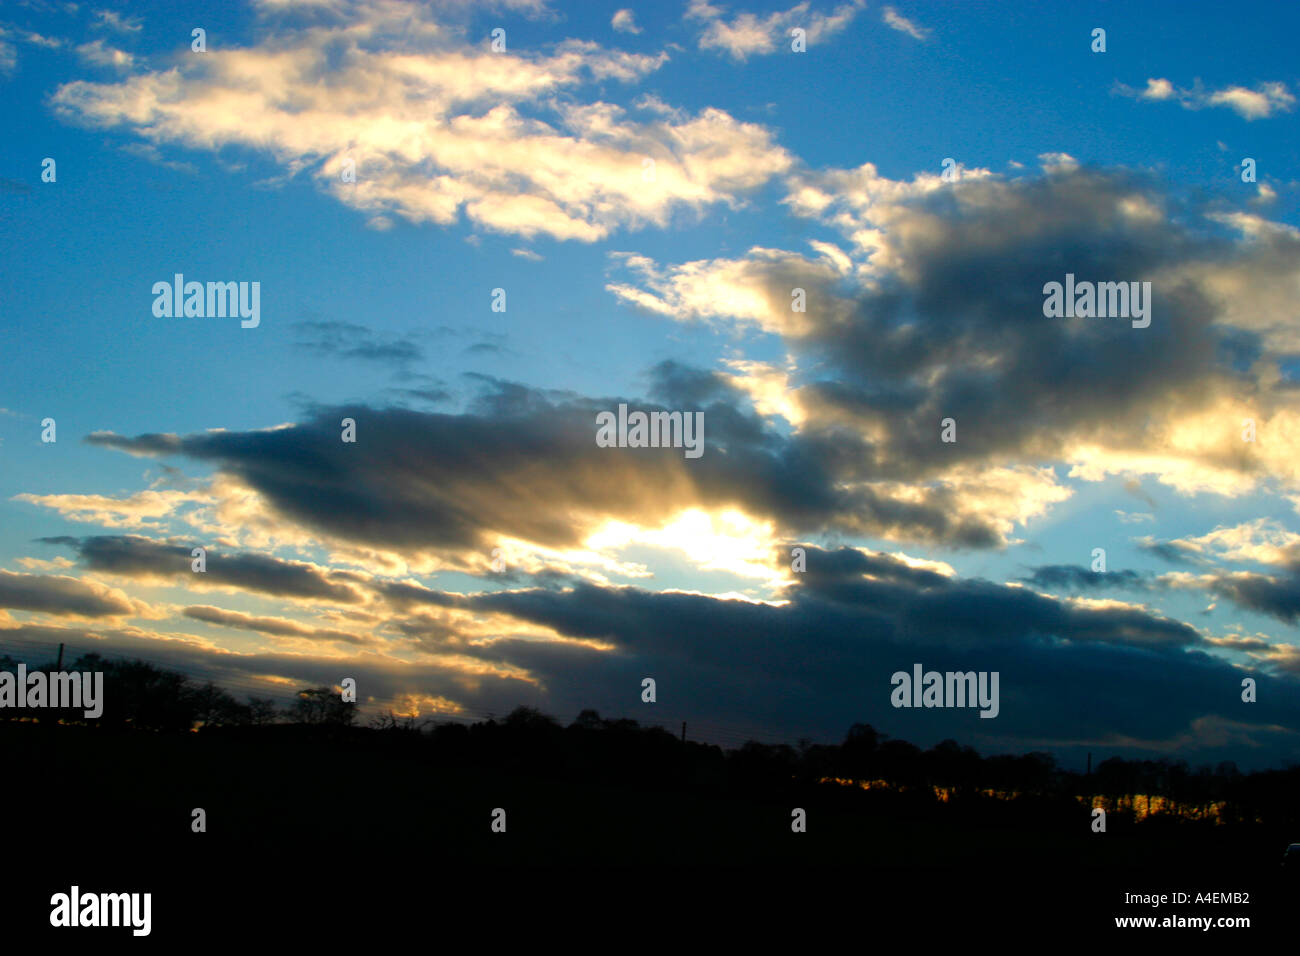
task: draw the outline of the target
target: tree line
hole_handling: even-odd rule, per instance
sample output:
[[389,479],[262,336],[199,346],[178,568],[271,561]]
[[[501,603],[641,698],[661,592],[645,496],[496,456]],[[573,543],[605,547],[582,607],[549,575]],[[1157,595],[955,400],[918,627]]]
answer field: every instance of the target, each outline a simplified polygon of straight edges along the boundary
[[[926,750],[864,724],[854,724],[840,744],[767,744],[751,741],[729,752],[713,745],[681,740],[664,729],[628,719],[606,719],[587,709],[567,726],[531,707],[519,707],[504,718],[472,723],[418,721],[389,712],[371,718],[366,728],[356,726],[358,710],[328,686],[301,688],[287,707],[251,694],[242,701],[218,687],[142,661],[106,659],[92,652],[78,657],[69,669],[104,673],[103,714],[89,721],[77,710],[4,708],[0,718],[162,732],[236,732],[275,725],[322,728],[352,736],[366,746],[383,745],[455,764],[488,765],[535,774],[644,781],[649,769],[657,786],[707,784],[774,792],[805,785],[837,786],[901,808],[923,809],[941,804],[963,808],[1003,804],[1020,809],[1059,807],[1085,800],[1115,813],[1149,821],[1203,821],[1245,824],[1263,822],[1300,826],[1300,767],[1242,773],[1232,761],[1193,768],[1184,760],[1104,759],[1088,774],[1065,770],[1049,752],[983,756],[972,748],[947,739]],[[0,670],[15,671],[17,661],[0,655]],[[29,670],[54,671],[53,663]]]

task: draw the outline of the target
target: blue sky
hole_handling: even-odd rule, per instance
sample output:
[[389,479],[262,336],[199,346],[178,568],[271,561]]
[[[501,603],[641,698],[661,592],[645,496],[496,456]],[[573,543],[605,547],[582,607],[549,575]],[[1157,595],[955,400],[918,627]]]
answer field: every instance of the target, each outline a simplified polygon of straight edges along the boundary
[[[1296,434],[1297,155],[1293,7],[1246,11],[1220,5],[733,4],[383,3],[325,0],[222,5],[13,3],[0,20],[6,135],[0,141],[4,377],[0,377],[1,645],[105,644],[259,691],[362,673],[374,705],[479,713],[526,701],[562,714],[584,705],[646,719],[690,718],[779,738],[838,738],[852,714],[922,744],[946,735],[990,749],[1116,750],[1274,762],[1298,756],[1300,476],[1288,447]],[[887,706],[893,660],[1003,669],[1011,705],[992,729],[969,713],[913,714]],[[697,468],[673,451],[598,450],[580,422],[620,403],[704,412],[711,447]],[[1153,282],[1153,324],[1044,318],[1040,284],[1070,271],[1087,280]],[[155,317],[151,287],[178,272],[193,280],[260,282],[261,320]],[[1156,654],[1169,696],[1049,721],[1055,662],[1087,655],[1116,696],[1146,691]],[[235,565],[261,556],[359,590],[354,601],[250,587]],[[232,562],[223,582],[175,572],[166,550],[202,544]],[[649,716],[638,697],[640,674],[663,673],[663,705]],[[831,564],[860,592],[844,606],[825,604]],[[1102,547],[1115,578],[1067,577]],[[803,580],[788,567],[796,543],[825,560]],[[888,569],[844,571],[844,548],[888,563]],[[1269,683],[1254,711],[1237,698],[1247,675]],[[975,635],[952,609],[963,602],[989,616]],[[952,414],[959,432],[951,449],[938,440],[939,418]],[[899,622],[914,615],[932,626],[917,645]],[[581,613],[603,597],[624,608],[612,618]],[[338,442],[337,421],[353,414],[357,444]],[[938,568],[947,583],[916,581],[907,567]],[[427,591],[415,604],[392,596],[397,582]],[[792,287],[808,290],[808,313],[790,312]],[[507,551],[507,576],[488,565],[495,544]],[[1259,424],[1255,443],[1240,440],[1245,416]],[[57,442],[40,441],[44,418],[57,421]],[[807,52],[791,51],[793,28],[807,31]]]

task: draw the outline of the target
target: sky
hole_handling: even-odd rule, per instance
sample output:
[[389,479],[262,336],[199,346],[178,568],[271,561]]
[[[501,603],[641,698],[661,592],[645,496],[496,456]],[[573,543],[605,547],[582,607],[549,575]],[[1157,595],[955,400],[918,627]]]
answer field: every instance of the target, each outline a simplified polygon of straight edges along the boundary
[[[140,657],[259,696],[354,677],[365,708],[473,719],[529,704],[568,721],[584,708],[678,728],[711,742],[837,740],[857,721],[925,747],[949,737],[987,753],[1047,751],[1078,767],[1089,753],[1270,767],[1300,760],[1300,390],[1300,173],[1293,5],[795,3],[324,0],[101,5],[19,0],[0,11],[0,307],[0,653],[42,657],[49,647]],[[991,720],[969,707],[894,707],[893,674],[923,669],[1000,674],[1000,708]],[[703,452],[598,442],[598,418],[623,406],[703,419]],[[1049,315],[1047,290],[1068,280],[1146,291],[1146,317]],[[163,286],[183,282],[257,284],[256,314],[175,314]]]

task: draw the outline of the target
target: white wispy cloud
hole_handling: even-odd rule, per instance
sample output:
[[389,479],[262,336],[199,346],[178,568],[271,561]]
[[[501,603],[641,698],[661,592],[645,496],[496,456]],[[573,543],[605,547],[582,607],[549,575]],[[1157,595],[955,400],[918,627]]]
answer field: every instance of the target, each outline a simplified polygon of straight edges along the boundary
[[700,49],[714,49],[722,51],[737,61],[742,61],[753,55],[774,53],[789,41],[793,28],[804,29],[808,45],[815,44],[843,30],[864,7],[864,0],[853,0],[837,7],[829,14],[812,11],[810,3],[806,0],[787,10],[775,12],[765,17],[745,12],[727,19],[725,8],[713,5],[706,0],[690,0],[685,17],[703,24],[698,43]]
[[1176,100],[1184,109],[1195,110],[1212,107],[1227,107],[1246,120],[1267,118],[1280,113],[1291,112],[1297,99],[1283,82],[1261,82],[1252,89],[1236,85],[1213,91],[1204,89],[1199,82],[1187,89],[1176,87],[1170,80],[1163,78],[1148,78],[1145,88],[1137,89],[1118,82],[1114,90],[1118,94],[1141,100],[1154,101]]
[[611,20],[611,25],[614,30],[634,34],[639,34],[642,32],[635,22],[634,12],[628,8],[617,10]]
[[924,41],[928,38],[930,31],[919,26],[913,21],[898,14],[893,7],[889,6],[884,8],[882,19],[884,23],[896,30],[907,34],[918,40]]
[[94,26],[110,29],[125,34],[139,33],[142,29],[142,22],[140,18],[125,16],[113,10],[101,9],[94,11],[95,21]]
[[134,63],[134,56],[129,52],[107,46],[102,39],[80,45],[75,50],[83,62],[99,66],[105,66],[124,71],[130,69]]

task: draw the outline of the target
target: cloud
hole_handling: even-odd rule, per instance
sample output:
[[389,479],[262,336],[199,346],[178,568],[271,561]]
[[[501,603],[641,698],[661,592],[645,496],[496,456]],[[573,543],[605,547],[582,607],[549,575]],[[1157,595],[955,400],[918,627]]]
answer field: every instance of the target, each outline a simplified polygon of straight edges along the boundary
[[188,618],[227,627],[258,632],[275,637],[299,638],[313,642],[324,641],[336,642],[348,645],[371,645],[376,643],[373,639],[350,632],[331,629],[314,628],[286,618],[260,617],[206,605],[187,606],[183,613]]
[[1039,587],[1054,589],[1085,590],[1116,589],[1146,589],[1150,587],[1152,575],[1130,569],[1100,572],[1076,565],[1050,565],[1035,568],[1032,574],[1023,580]]
[[[525,237],[540,235],[591,242],[622,228],[666,225],[676,212],[700,212],[712,204],[739,204],[744,195],[787,170],[793,161],[762,126],[738,121],[721,110],[636,116],[610,103],[580,99],[584,86],[601,82],[632,83],[659,68],[668,56],[624,53],[579,40],[564,41],[547,51],[495,52],[468,42],[461,27],[432,17],[425,6],[392,2],[379,7],[346,6],[321,22],[293,29],[263,25],[261,42],[245,47],[228,45],[111,83],[65,82],[51,97],[57,113],[72,122],[131,131],[153,145],[166,143],[213,152],[232,146],[268,151],[291,176],[306,172],[333,198],[363,213],[377,226],[391,226],[394,215],[415,223],[455,224],[463,214],[475,227]],[[341,174],[347,161],[355,165],[355,181],[345,181]],[[654,176],[645,175],[645,159],[654,160]]]
[[1289,92],[1284,83],[1262,83],[1257,89],[1251,90],[1237,86],[1218,91],[1210,95],[1208,102],[1211,106],[1227,106],[1246,119],[1266,118],[1276,112],[1290,112],[1295,103],[1295,97]]
[[[58,628],[0,622],[5,638],[74,639],[133,650],[251,686],[337,679],[342,659],[379,698],[406,694],[471,711],[535,702],[564,715],[590,705],[622,714],[645,673],[659,676],[662,699],[709,720],[828,739],[859,719],[918,742],[954,735],[991,747],[1124,748],[1202,756],[1224,747],[1257,747],[1261,761],[1296,754],[1298,654],[1261,636],[1217,638],[1125,598],[1193,588],[1294,621],[1293,537],[1267,524],[1148,544],[1193,561],[1195,574],[1093,573],[1046,563],[1012,584],[960,576],[947,563],[908,557],[904,542],[951,548],[1005,548],[1087,482],[1113,475],[1154,510],[1146,475],[1179,492],[1300,494],[1293,439],[1300,434],[1300,396],[1281,373],[1296,333],[1297,231],[1260,215],[1171,193],[1152,173],[1094,168],[1044,143],[1040,170],[1011,179],[962,166],[951,183],[936,168],[896,181],[872,165],[818,170],[798,163],[765,128],[711,108],[677,109],[649,94],[615,107],[603,90],[647,79],[668,59],[571,41],[493,53],[463,25],[470,3],[263,2],[249,43],[176,58],[112,82],[67,82],[54,95],[61,116],[120,132],[142,156],[173,146],[213,154],[259,150],[383,229],[403,219],[507,232],[514,256],[539,260],[513,236],[587,240],[743,205],[774,182],[806,242],[657,259],[630,251],[610,257],[607,289],[621,303],[679,323],[708,323],[729,338],[715,368],[665,361],[647,372],[644,395],[555,392],[485,377],[467,379],[479,392],[450,414],[364,403],[304,404],[292,423],[189,422],[179,434],[94,432],[87,443],[146,457],[183,456],[212,474],[182,490],[17,496],[67,519],[143,533],[50,538],[92,576],[239,596],[230,609],[183,598],[167,635],[124,626]],[[443,380],[410,371],[435,354],[501,349],[504,341],[413,336],[349,316],[294,325],[303,353],[391,366],[409,387],[380,393],[442,403],[456,397]],[[846,28],[861,4],[737,14],[697,0],[687,10],[701,47],[738,60],[783,50],[795,26],[816,42]],[[1000,670],[1005,698],[998,722],[963,713],[899,712],[888,705],[890,673],[921,661],[926,668]],[[1105,320],[1053,321],[1042,316],[1042,285],[1072,272],[1084,279],[1150,281],[1155,291],[1150,329]],[[595,415],[618,406],[704,412],[706,455],[692,462],[675,449],[605,449],[594,445]],[[114,618],[140,609],[124,592],[57,574],[7,577],[14,609]],[[1204,99],[1247,115],[1289,109],[1287,90],[1260,89],[1266,108],[1230,89]],[[1258,674],[1268,691],[1244,722],[1230,692],[1243,673]],[[921,40],[930,32],[886,7],[884,23]],[[1151,80],[1142,99],[1177,99],[1172,83]],[[193,545],[209,546],[207,574],[189,570]],[[501,547],[510,570],[490,578],[489,554]],[[341,418],[357,420],[358,443],[339,442]],[[639,31],[629,9],[613,16],[615,32]],[[788,571],[792,547],[807,548],[807,571]],[[870,539],[874,549],[825,547],[841,538]],[[1258,421],[1259,442],[1240,441],[1244,417]],[[339,178],[345,160],[356,162],[356,182]],[[271,641],[287,653],[246,652]],[[540,2],[504,6],[539,15]],[[950,417],[958,440],[939,438]]]
[[842,4],[829,14],[810,12],[810,3],[802,2],[783,12],[775,12],[763,18],[751,13],[741,13],[729,20],[724,18],[725,8],[713,5],[705,0],[691,0],[685,17],[703,24],[698,43],[701,50],[714,49],[723,51],[734,60],[743,61],[753,55],[774,53],[787,42],[793,29],[804,29],[807,43],[814,44],[828,38],[844,29],[864,6],[863,0]]
[[99,66],[107,66],[120,71],[130,70],[134,63],[134,57],[131,53],[118,49],[106,46],[103,41],[98,39],[92,42],[80,45],[76,48],[76,52],[83,62]]
[[54,537],[39,539],[47,543],[70,547],[88,570],[122,577],[169,581],[184,578],[190,586],[226,588],[283,597],[354,604],[364,599],[355,577],[343,572],[332,572],[308,563],[288,561],[257,553],[226,554],[214,549],[207,552],[205,573],[192,571],[192,545],[165,543],[138,536],[122,536]]
[[1196,584],[1234,602],[1240,607],[1268,615],[1289,624],[1294,624],[1300,617],[1300,574],[1294,571],[1286,575],[1269,575],[1247,572],[1220,573],[1198,579]]
[[[1185,494],[1205,491],[1238,498],[1274,480],[1293,492],[1300,487],[1300,470],[1285,450],[1300,427],[1296,392],[1282,384],[1278,365],[1296,342],[1288,296],[1300,287],[1300,240],[1285,229],[1256,228],[1241,238],[1223,232],[1220,212],[1171,195],[1149,175],[1048,160],[1042,174],[1009,179],[969,170],[953,183],[926,172],[907,182],[883,178],[870,163],[856,170],[796,171],[788,178],[790,210],[840,231],[850,244],[836,256],[756,247],[743,256],[665,264],[626,253],[613,261],[628,277],[606,284],[611,293],[637,308],[680,322],[707,321],[742,335],[757,330],[778,336],[787,354],[782,405],[796,410],[800,438],[834,431],[842,453],[871,464],[858,472],[877,480],[965,482],[996,469],[1059,461],[1073,479],[1097,481],[1112,473],[1131,481],[1146,475]],[[1139,330],[1123,319],[1057,320],[1043,316],[1044,285],[1070,274],[1096,281],[1151,282],[1151,326]],[[1252,444],[1241,441],[1241,422],[1250,417],[1269,438]],[[955,421],[956,442],[939,442],[940,421]]]
[[1115,513],[1121,522],[1125,524],[1135,524],[1155,521],[1155,515],[1148,512],[1129,512],[1116,508]]
[[0,570],[0,607],[30,611],[62,616],[75,616],[92,618],[119,617],[139,614],[145,608],[120,591],[100,584],[65,576],[17,573]]
[[384,336],[367,327],[354,323],[330,320],[307,320],[294,323],[292,328],[297,337],[297,346],[319,356],[350,360],[354,359],[392,365],[400,368],[424,358],[423,348],[416,340],[403,336]]
[[25,42],[48,49],[59,49],[66,45],[66,41],[58,37],[47,37],[35,32],[20,29],[16,31],[15,35]]
[[1142,99],[1160,100],[1171,99],[1174,95],[1174,88],[1170,80],[1153,78],[1147,80],[1147,85],[1140,95]]
[[639,34],[643,31],[636,25],[633,11],[627,7],[616,11],[611,20],[611,25],[614,30],[632,34]]
[[1139,549],[1174,564],[1203,564],[1207,562],[1197,556],[1195,552],[1174,542],[1160,542],[1149,536],[1137,539],[1136,543]]
[[16,559],[16,563],[25,568],[30,569],[53,571],[64,570],[75,566],[75,563],[65,558],[58,558],[47,560],[27,557]]
[[101,495],[56,494],[50,495],[18,494],[12,500],[22,501],[54,510],[68,520],[91,523],[114,528],[131,528],[158,527],[158,520],[171,516],[184,505],[207,501],[206,496],[199,492],[145,490],[131,495],[119,498]]
[[[1287,530],[1274,520],[1262,518],[1232,526],[1220,526],[1203,535],[1163,541],[1145,538],[1138,543],[1144,550],[1170,561],[1195,565],[1208,570],[1200,574],[1175,573],[1163,576],[1162,581],[1170,588],[1204,591],[1229,600],[1239,607],[1270,616],[1289,624],[1300,620],[1300,535]],[[1268,573],[1223,568],[1225,564],[1256,564],[1278,569]]]
[[108,29],[118,32],[128,34],[137,33],[142,30],[142,20],[137,17],[127,17],[115,11],[102,9],[94,11],[95,21],[94,26]]
[[138,436],[129,440],[108,431],[97,431],[89,434],[86,438],[87,443],[122,450],[139,457],[146,457],[172,453],[179,449],[180,443],[179,437],[173,434],[149,434]]
[[[182,613],[190,619],[284,640],[320,655],[325,645],[373,643],[388,653],[349,659],[349,666],[376,697],[413,693],[477,711],[510,709],[525,685],[544,708],[563,715],[588,706],[623,714],[620,690],[652,672],[674,700],[690,701],[701,724],[743,725],[777,736],[802,733],[833,740],[851,723],[864,719],[887,733],[924,743],[957,734],[987,748],[1051,746],[1065,752],[1103,741],[1110,749],[1206,757],[1221,746],[1210,726],[1233,717],[1214,688],[1237,686],[1242,671],[1211,654],[1242,649],[1205,638],[1191,626],[1123,602],[1057,598],[1020,586],[958,577],[949,566],[876,551],[807,547],[807,571],[787,575],[777,601],[766,602],[557,579],[519,589],[460,594],[405,581],[368,579],[256,555],[209,555],[211,581],[289,598],[306,596],[363,621],[383,620],[381,633],[363,633],[294,619],[191,604]],[[230,653],[183,635],[168,639],[133,629],[75,634],[46,628],[38,635],[47,640],[111,641],[114,648],[259,690],[266,675],[292,675],[301,681],[338,670],[329,657]],[[998,725],[985,727],[970,712],[898,711],[889,706],[889,675],[916,662],[940,670],[998,670],[1003,677]],[[176,576],[175,563],[189,560],[183,548],[137,538],[63,539],[90,569],[143,579]],[[1262,762],[1275,760],[1294,744],[1300,713],[1289,679],[1256,670],[1267,707],[1238,730]],[[1035,584],[1079,583],[1083,569],[1037,568]],[[1263,663],[1284,674],[1289,657],[1254,648]],[[788,542],[771,554],[778,567],[788,560]],[[703,387],[683,374],[678,390]],[[29,625],[4,634],[38,636]],[[1089,719],[1082,727],[1076,715],[1086,704]],[[405,649],[423,660],[395,660]],[[264,440],[292,430],[256,433]]]
[[[1265,517],[1231,526],[1219,526],[1204,535],[1186,537],[1163,542],[1166,547],[1179,554],[1206,562],[1256,563],[1300,570],[1300,535],[1285,529],[1276,521]],[[1153,549],[1158,545],[1150,539],[1144,539],[1144,546]]]
[[1241,608],[1273,617],[1292,625],[1300,618],[1300,549],[1290,542],[1281,552],[1270,544],[1241,544],[1244,531],[1259,531],[1266,521],[1233,529],[1219,529],[1201,538],[1159,542],[1149,538],[1141,539],[1138,545],[1145,551],[1175,563],[1192,563],[1205,567],[1217,560],[1252,561],[1285,566],[1285,572],[1277,574],[1234,570],[1216,570],[1199,574],[1181,572],[1159,575],[1127,569],[1099,573],[1080,566],[1056,565],[1038,567],[1024,580],[1039,587],[1080,591],[1108,589],[1198,591],[1229,600]]
[[[753,521],[772,521],[777,533],[801,535],[828,528],[905,540],[939,540],[984,547],[1000,542],[1012,523],[1062,497],[1050,474],[1030,468],[958,473],[931,487],[908,487],[900,474],[880,475],[868,458],[821,432],[791,439],[765,427],[724,377],[666,362],[655,369],[652,404],[622,397],[597,400],[550,394],[483,378],[483,392],[466,414],[452,415],[352,406],[324,409],[294,427],[250,432],[213,432],[169,439],[97,435],[87,440],[137,454],[179,453],[217,466],[222,474],[260,495],[280,520],[301,524],[329,537],[412,555],[485,553],[503,536],[544,548],[575,549],[612,520],[652,529],[664,527],[692,508],[709,512],[737,508]],[[599,448],[594,441],[596,414],[628,401],[643,410],[700,410],[704,413],[706,450],[699,460],[686,459],[678,450]],[[365,453],[339,441],[338,421],[354,417]]]
[[[627,253],[612,260],[631,277],[608,285],[619,298],[674,320],[746,324],[778,336],[789,357],[784,365],[736,365],[714,372],[664,362],[652,376],[653,408],[705,411],[707,453],[697,462],[654,450],[599,449],[593,439],[595,414],[636,397],[589,398],[480,378],[482,393],[463,415],[439,415],[358,405],[315,409],[299,424],[257,431],[127,437],[95,432],[87,441],[143,455],[182,454],[214,466],[268,533],[303,529],[332,548],[365,549],[387,566],[454,567],[482,574],[485,554],[507,538],[539,560],[614,560],[616,545],[594,550],[590,541],[656,543],[685,535],[690,521],[707,521],[708,554],[731,553],[746,534],[723,530],[728,509],[777,535],[860,534],[895,541],[998,548],[1073,492],[1065,480],[1096,481],[1115,473],[1132,483],[1145,474],[1177,489],[1240,496],[1268,481],[1293,489],[1300,480],[1283,436],[1300,424],[1295,391],[1273,387],[1261,361],[1289,312],[1251,292],[1296,269],[1297,239],[1282,232],[1239,239],[1169,210],[1180,204],[1147,175],[1054,163],[1038,175],[1006,180],[972,170],[952,184],[931,173],[903,183],[880,176],[873,167],[791,174],[791,209],[844,233],[849,248],[816,239],[805,254],[758,247],[739,257],[664,265]],[[1152,327],[1136,330],[1113,320],[1051,320],[1042,316],[1042,285],[1069,272],[1096,278],[1149,279],[1156,291]],[[322,348],[406,358],[347,323],[306,325]],[[355,417],[366,451],[338,442],[338,421]],[[1259,420],[1264,441],[1243,447],[1237,429],[1246,414]],[[954,419],[957,441],[940,441],[941,421]],[[728,566],[758,574],[747,559],[733,558]],[[795,288],[807,294],[804,312],[792,307]]]
[[121,146],[122,151],[128,154],[136,156],[163,167],[192,175],[197,174],[197,168],[191,163],[168,160],[156,146],[148,143],[131,143]]
[[18,50],[13,40],[48,49],[56,49],[65,45],[65,41],[60,38],[47,37],[38,33],[8,25],[0,24],[0,74],[12,75],[18,66]]
[[383,709],[399,708],[413,698],[428,705],[436,701],[448,711],[464,710],[457,701],[471,699],[476,706],[469,713],[486,717],[488,709],[500,714],[514,707],[513,701],[532,684],[503,668],[446,658],[431,661],[402,661],[351,647],[345,655],[318,653],[307,655],[292,647],[279,653],[232,651],[193,635],[167,635],[138,628],[93,629],[27,625],[0,628],[0,638],[12,646],[25,644],[52,650],[60,642],[68,644],[66,660],[91,652],[110,658],[126,655],[180,671],[195,681],[214,681],[232,692],[273,698],[283,706],[291,703],[298,688],[338,684],[340,662],[346,660],[348,674],[357,678],[362,703]]
[[[406,666],[398,680],[410,693],[438,694],[480,711],[509,699],[508,681],[526,682],[542,692],[542,707],[563,715],[587,706],[623,714],[619,688],[634,687],[649,672],[678,700],[693,701],[699,722],[749,726],[773,735],[806,731],[820,739],[836,739],[851,722],[866,720],[890,734],[925,743],[958,733],[989,746],[1087,747],[1094,741],[1137,752],[1161,749],[1187,756],[1213,753],[1216,738],[1203,723],[1232,718],[1213,688],[1239,685],[1240,670],[1206,653],[1215,647],[1189,626],[1119,602],[1062,601],[1025,588],[969,579],[878,551],[808,549],[807,572],[791,576],[780,604],[584,583],[465,595],[391,582],[382,585],[400,629],[435,662]],[[889,706],[890,674],[917,661],[939,670],[998,670],[1002,676],[1002,710],[996,726],[982,726],[970,712],[898,711]],[[1267,762],[1293,743],[1300,710],[1283,679],[1256,671],[1254,675],[1270,690],[1269,707],[1241,732],[1268,751],[1254,755]],[[291,622],[253,618],[200,606],[186,612],[197,619],[287,634],[297,631]],[[486,615],[495,623],[474,636],[468,622]],[[467,674],[509,676],[506,683],[463,680]],[[261,655],[236,665],[266,672]],[[1081,726],[1076,715],[1086,702],[1089,720]],[[1136,710],[1128,703],[1139,699],[1151,706]]]
[[1114,90],[1118,94],[1138,99],[1153,101],[1176,100],[1184,109],[1195,110],[1212,107],[1227,107],[1248,121],[1272,116],[1278,113],[1291,112],[1297,100],[1283,82],[1262,82],[1252,89],[1237,85],[1214,91],[1206,91],[1199,82],[1189,89],[1177,88],[1166,78],[1148,78],[1145,88],[1138,90],[1118,82]]
[[898,14],[893,7],[885,7],[882,16],[882,21],[893,29],[907,34],[918,40],[923,41],[928,38],[930,31],[917,25],[912,21]]
[[1130,479],[1124,482],[1124,490],[1140,500],[1145,504],[1153,511],[1158,510],[1158,503],[1153,497],[1142,488],[1141,482],[1136,479]]
[[[966,739],[1047,743],[1059,751],[1103,741],[1112,748],[1207,755],[1220,745],[1204,723],[1238,719],[1221,688],[1239,687],[1242,670],[1208,655],[1211,645],[1189,626],[1119,602],[1066,602],[1022,588],[935,574],[879,553],[811,548],[806,573],[794,575],[781,605],[580,584],[570,589],[530,589],[433,600],[479,611],[505,613],[564,635],[609,643],[613,650],[515,639],[493,642],[482,653],[523,667],[544,685],[558,712],[580,705],[604,707],[621,686],[634,686],[639,675],[651,673],[681,701],[710,700],[712,719],[824,735],[862,719],[891,734],[924,743],[959,733]],[[890,674],[916,663],[939,670],[997,670],[1002,674],[1002,714],[985,727],[970,713],[894,710],[888,704]],[[1290,680],[1254,672],[1280,696],[1242,728],[1246,738],[1275,758],[1294,749],[1300,710]]]

